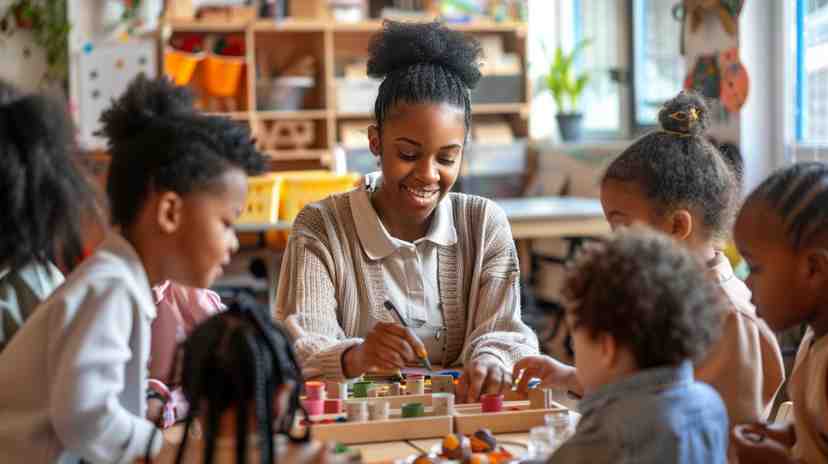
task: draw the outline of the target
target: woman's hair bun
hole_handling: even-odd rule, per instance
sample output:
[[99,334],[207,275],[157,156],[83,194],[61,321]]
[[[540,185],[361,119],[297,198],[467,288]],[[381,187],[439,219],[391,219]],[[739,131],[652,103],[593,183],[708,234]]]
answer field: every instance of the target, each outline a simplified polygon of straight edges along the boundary
[[368,74],[376,78],[382,78],[395,71],[405,69],[418,64],[429,64],[442,67],[455,75],[470,89],[474,88],[481,77],[480,67],[481,46],[476,40],[460,32],[452,30],[437,22],[425,23],[408,23],[385,20],[383,30],[374,36],[369,49]]
[[709,126],[709,110],[703,98],[693,91],[682,91],[677,96],[666,102],[659,112],[658,117],[662,129],[672,132],[690,135],[703,135]]
[[189,90],[184,87],[175,86],[168,78],[150,79],[141,73],[130,85],[127,90],[121,97],[114,101],[111,107],[102,114],[101,119],[102,127],[100,134],[108,138],[110,142],[127,139],[155,123],[173,116],[180,116],[194,113],[193,98]]

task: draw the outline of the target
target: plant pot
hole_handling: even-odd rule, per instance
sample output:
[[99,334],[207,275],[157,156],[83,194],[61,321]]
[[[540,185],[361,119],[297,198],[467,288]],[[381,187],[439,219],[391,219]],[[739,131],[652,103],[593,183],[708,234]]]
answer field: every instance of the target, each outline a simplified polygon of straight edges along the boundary
[[197,64],[204,59],[204,53],[197,53],[193,54],[171,49],[165,50],[164,66],[165,74],[171,78],[177,86],[182,86],[187,85],[190,81]]
[[582,123],[583,115],[580,113],[560,113],[556,115],[557,121],[562,140],[566,142],[572,142],[580,140],[582,136]]
[[240,80],[245,61],[243,57],[222,56],[216,55],[209,55],[203,62],[205,66],[204,73],[204,86],[207,93],[215,97],[235,97],[238,93]]

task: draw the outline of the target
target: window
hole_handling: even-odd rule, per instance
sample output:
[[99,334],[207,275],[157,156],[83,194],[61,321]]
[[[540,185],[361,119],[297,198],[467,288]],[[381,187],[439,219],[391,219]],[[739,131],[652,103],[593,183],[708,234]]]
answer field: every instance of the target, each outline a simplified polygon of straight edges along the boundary
[[582,100],[584,108],[601,108],[601,111],[590,111],[585,114],[584,126],[588,134],[594,137],[633,137],[656,125],[658,111],[662,104],[681,90],[685,77],[685,62],[680,50],[681,22],[675,19],[672,11],[675,2],[660,0],[572,0],[572,7],[574,44],[583,39],[589,39],[592,43],[578,63],[579,68],[589,70],[593,76]]
[[797,148],[796,156],[801,159],[811,155],[827,160],[828,142],[828,0],[797,0],[796,13],[796,86],[795,90],[794,131]]

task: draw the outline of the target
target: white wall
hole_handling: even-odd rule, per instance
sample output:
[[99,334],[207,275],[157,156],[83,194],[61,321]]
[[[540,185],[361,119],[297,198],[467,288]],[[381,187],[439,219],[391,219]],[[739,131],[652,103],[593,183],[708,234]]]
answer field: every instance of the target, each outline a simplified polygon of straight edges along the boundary
[[747,70],[750,78],[750,93],[741,113],[740,145],[745,162],[745,190],[749,191],[764,179],[770,172],[783,163],[784,159],[786,121],[792,117],[785,103],[785,74],[788,70],[783,47],[794,45],[787,40],[785,5],[780,1],[747,1],[740,22],[741,59]]

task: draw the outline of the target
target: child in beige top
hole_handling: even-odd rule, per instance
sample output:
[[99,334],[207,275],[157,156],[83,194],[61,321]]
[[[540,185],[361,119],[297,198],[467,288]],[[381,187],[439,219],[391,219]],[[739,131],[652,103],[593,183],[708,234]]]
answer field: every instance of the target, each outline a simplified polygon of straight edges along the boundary
[[794,424],[773,424],[755,423],[735,426],[733,433],[741,464],[762,463],[828,463],[828,336],[828,267],[828,208],[828,164],[816,162],[796,164],[775,173],[759,186],[747,199],[736,222],[735,235],[737,246],[752,270],[747,282],[751,289],[760,314],[774,330],[781,331],[806,322],[809,327],[798,351],[788,390],[794,404]]
[[[722,311],[722,335],[695,367],[695,378],[714,387],[725,403],[731,423],[762,420],[766,418],[774,397],[784,379],[784,369],[780,351],[774,335],[757,315],[750,301],[750,293],[742,282],[735,278],[729,262],[717,248],[729,228],[740,190],[741,160],[730,151],[722,153],[703,136],[709,120],[706,104],[695,94],[682,92],[660,109],[659,118],[662,128],[639,139],[609,165],[601,184],[601,200],[605,215],[613,229],[638,223],[646,224],[671,236],[685,245],[707,264],[710,276],[717,281],[729,302]],[[549,358],[531,357],[517,363],[515,373],[525,369],[521,389],[532,376],[580,392],[581,387],[574,377],[574,369]]]

